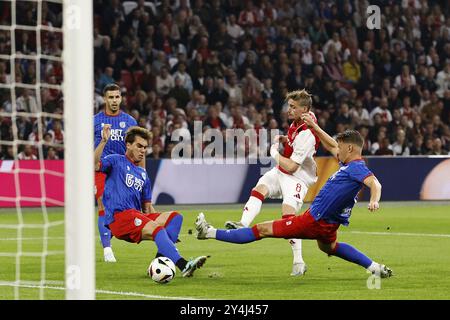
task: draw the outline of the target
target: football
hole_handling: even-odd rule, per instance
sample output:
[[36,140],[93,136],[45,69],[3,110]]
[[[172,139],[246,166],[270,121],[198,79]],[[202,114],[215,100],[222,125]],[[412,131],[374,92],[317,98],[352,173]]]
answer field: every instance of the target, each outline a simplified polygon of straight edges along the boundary
[[160,283],[167,283],[171,281],[175,277],[176,271],[175,265],[172,260],[166,257],[158,257],[153,260],[150,264],[147,271],[148,276],[152,278],[155,282]]

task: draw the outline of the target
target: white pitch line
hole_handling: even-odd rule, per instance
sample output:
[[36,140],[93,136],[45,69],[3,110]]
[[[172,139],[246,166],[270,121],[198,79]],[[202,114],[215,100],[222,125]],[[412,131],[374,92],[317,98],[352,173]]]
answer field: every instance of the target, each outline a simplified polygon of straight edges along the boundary
[[96,290],[96,293],[98,293],[116,295],[130,296],[141,297],[158,299],[162,299],[183,300],[201,300],[201,299],[189,297],[173,297],[169,296],[149,295],[141,293],[129,292],[120,292],[104,290]]
[[427,237],[437,237],[450,238],[450,234],[437,234],[417,233],[406,233],[386,232],[374,232],[354,231],[344,231],[340,233],[344,233],[360,234],[375,235],[383,235],[402,236],[408,236]]
[[[189,297],[164,296],[156,295],[150,295],[141,293],[133,292],[129,292],[102,290],[96,290],[96,294],[107,294],[125,296],[129,296],[146,298],[153,299],[160,299],[183,300],[201,300],[201,299]],[[11,283],[0,283],[0,286],[23,287],[25,288],[48,289],[64,291],[67,288],[63,287],[46,286],[30,285],[23,285]]]

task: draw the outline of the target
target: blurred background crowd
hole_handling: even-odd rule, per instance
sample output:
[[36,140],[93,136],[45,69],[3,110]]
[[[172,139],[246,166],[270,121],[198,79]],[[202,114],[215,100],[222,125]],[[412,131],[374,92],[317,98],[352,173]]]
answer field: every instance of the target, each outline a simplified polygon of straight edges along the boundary
[[[365,137],[364,155],[449,155],[450,149],[450,2],[433,0],[370,1],[381,9],[381,29],[370,30],[366,24],[369,1],[361,0],[314,1],[308,0],[190,0],[145,1],[95,0],[94,5],[95,94],[94,113],[101,111],[104,104],[102,90],[106,84],[116,82],[122,87],[123,109],[137,120],[139,125],[154,132],[148,158],[169,158],[175,143],[171,139],[172,130],[180,129],[194,134],[194,121],[201,121],[204,129],[215,128],[224,133],[226,129],[279,129],[285,134],[289,126],[284,98],[287,92],[304,88],[313,95],[313,110],[321,126],[332,136],[350,128],[358,130]],[[31,86],[15,89],[17,112],[32,112],[41,110],[50,114],[62,114],[64,106],[61,90],[54,86],[62,81],[62,62],[43,57],[38,71],[33,59],[19,58],[15,60],[15,75],[11,74],[10,60],[0,58],[0,84],[15,82],[34,85],[39,72],[42,85],[39,93]],[[7,115],[13,108],[11,89],[0,88],[0,140],[44,140],[57,146],[44,146],[43,158],[50,159],[64,158],[63,148],[59,147],[64,137],[64,126],[60,120],[45,116],[40,127],[35,118],[24,115],[17,118],[17,132],[12,131],[11,118]],[[36,31],[15,30],[15,52],[34,56],[37,52]],[[41,32],[41,54],[61,57],[62,33]],[[17,25],[36,25],[36,3],[23,1],[17,3]],[[61,6],[43,1],[42,25],[61,27]],[[11,53],[11,32],[0,30],[0,57]],[[0,25],[11,24],[10,2],[0,4]],[[32,159],[40,156],[35,147],[25,145],[20,148],[19,159]],[[14,158],[11,147],[3,146],[0,159]],[[327,155],[321,147],[317,155]]]

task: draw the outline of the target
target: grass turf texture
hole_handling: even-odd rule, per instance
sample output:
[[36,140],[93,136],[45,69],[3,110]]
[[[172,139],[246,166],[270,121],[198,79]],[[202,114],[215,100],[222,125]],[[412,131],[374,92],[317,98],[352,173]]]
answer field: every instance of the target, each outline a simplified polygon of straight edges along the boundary
[[[338,241],[349,243],[376,261],[387,265],[394,270],[395,276],[389,279],[381,279],[381,289],[368,289],[367,282],[369,276],[363,268],[335,257],[329,257],[318,249],[315,241],[303,240],[303,255],[309,270],[304,277],[290,277],[292,254],[287,239],[267,239],[244,245],[230,244],[213,240],[197,240],[194,225],[195,217],[199,211],[203,211],[208,221],[217,227],[222,227],[226,220],[240,220],[242,205],[201,206],[173,206],[183,214],[184,221],[180,236],[182,242],[177,245],[181,254],[187,258],[199,255],[211,255],[204,267],[196,271],[193,278],[182,278],[178,269],[175,279],[168,284],[162,285],[153,282],[146,274],[146,269],[156,252],[156,245],[152,242],[145,241],[138,245],[113,239],[112,244],[118,263],[104,263],[100,241],[96,235],[96,299],[159,299],[178,298],[211,299],[276,299],[450,299],[450,256],[447,251],[450,246],[450,205],[446,203],[382,203],[381,210],[370,214],[363,202],[354,208],[349,227],[341,227],[338,233]],[[63,299],[64,255],[60,252],[64,250],[64,224],[48,228],[48,251],[57,253],[46,258],[46,280],[57,281],[48,283],[44,293],[44,299]],[[17,230],[0,227],[0,281],[14,281],[16,276],[16,257],[7,257],[3,253],[15,253],[18,247]],[[20,257],[20,279],[26,281],[41,281],[41,256],[31,257]],[[43,246],[43,229],[25,228],[22,233],[22,251],[41,253]],[[266,204],[255,222],[271,220],[280,216],[278,204]],[[23,209],[24,223],[32,224],[44,223],[40,209]],[[0,214],[0,225],[18,224],[16,211],[1,209]],[[19,287],[20,299],[39,299],[39,288]],[[14,299],[14,287],[0,284],[0,299]],[[63,209],[49,209],[49,221],[63,220]],[[155,206],[162,211],[170,210],[169,206]]]

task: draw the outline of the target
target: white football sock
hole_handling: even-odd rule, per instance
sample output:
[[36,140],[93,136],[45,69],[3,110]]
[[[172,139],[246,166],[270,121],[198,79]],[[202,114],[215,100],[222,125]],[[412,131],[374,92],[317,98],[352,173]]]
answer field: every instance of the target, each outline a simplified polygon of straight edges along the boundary
[[253,196],[251,196],[246,204],[245,204],[241,220],[242,225],[246,227],[249,227],[252,222],[259,213],[261,209],[262,204],[261,200]]
[[304,261],[302,255],[302,243],[301,239],[289,239],[289,242],[291,246],[293,253],[293,264],[300,263],[304,263]]
[[110,247],[105,247],[104,250],[104,254],[107,254],[112,253],[112,248]]
[[373,261],[369,267],[366,269],[372,273],[377,272],[379,272],[380,268],[380,267],[379,263]]
[[206,233],[206,238],[211,239],[215,239],[216,237],[216,235],[217,229],[213,228],[214,227],[209,227]]

